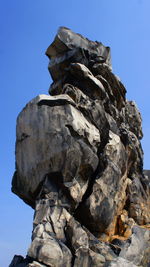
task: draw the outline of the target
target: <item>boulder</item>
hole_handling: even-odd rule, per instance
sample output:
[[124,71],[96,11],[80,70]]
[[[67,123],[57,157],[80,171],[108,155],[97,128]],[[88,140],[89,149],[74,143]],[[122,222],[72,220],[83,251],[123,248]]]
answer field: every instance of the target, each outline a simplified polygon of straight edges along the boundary
[[46,175],[51,176],[54,184],[59,184],[63,189],[68,191],[68,193],[75,203],[79,203],[81,200],[87,188],[90,178],[97,167],[98,163],[97,151],[100,143],[100,134],[97,128],[87,120],[84,116],[75,106],[75,104],[71,98],[66,95],[54,97],[41,95],[30,101],[20,114],[17,120],[16,160],[16,172],[13,179],[12,186],[12,190],[22,198],[29,204],[34,207],[36,199],[40,191],[46,177]]

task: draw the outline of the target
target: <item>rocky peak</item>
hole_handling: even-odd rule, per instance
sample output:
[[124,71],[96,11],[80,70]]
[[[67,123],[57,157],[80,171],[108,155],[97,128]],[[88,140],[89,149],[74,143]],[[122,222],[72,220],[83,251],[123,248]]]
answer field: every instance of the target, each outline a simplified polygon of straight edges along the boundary
[[52,43],[47,49],[46,54],[50,60],[48,68],[53,80],[49,91],[51,95],[40,95],[29,102],[19,115],[17,121],[16,146],[16,169],[12,183],[12,191],[35,209],[33,225],[32,241],[26,259],[16,255],[9,267],[62,267],[121,266],[147,266],[150,261],[150,230],[150,186],[149,171],[143,171],[143,153],[140,141],[142,137],[141,116],[135,103],[126,99],[126,90],[118,77],[113,74],[111,64],[110,48],[105,46],[101,43],[91,41],[78,34],[74,33],[69,29],[61,27]]

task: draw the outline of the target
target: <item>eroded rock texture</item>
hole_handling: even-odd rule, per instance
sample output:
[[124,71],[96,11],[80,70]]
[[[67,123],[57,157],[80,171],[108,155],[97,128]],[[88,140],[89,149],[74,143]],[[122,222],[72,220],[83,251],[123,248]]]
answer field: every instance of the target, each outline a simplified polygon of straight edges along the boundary
[[16,160],[16,170],[12,183],[12,191],[35,209],[33,225],[32,241],[26,259],[16,255],[9,267],[42,267],[46,266],[55,267],[70,267],[117,266],[124,267],[148,266],[150,259],[150,180],[149,171],[143,172],[143,153],[140,141],[142,137],[141,116],[134,102],[126,100],[126,90],[120,80],[112,72],[110,53],[110,49],[98,42],[92,42],[66,28],[60,28],[52,44],[47,48],[46,55],[50,58],[49,70],[54,82],[50,87],[50,95],[41,95],[29,102],[19,115],[17,121]]

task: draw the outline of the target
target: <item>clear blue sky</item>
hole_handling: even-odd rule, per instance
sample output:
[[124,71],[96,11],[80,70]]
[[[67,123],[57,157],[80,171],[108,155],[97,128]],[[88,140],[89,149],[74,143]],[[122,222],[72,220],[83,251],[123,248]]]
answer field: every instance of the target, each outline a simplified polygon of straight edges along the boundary
[[53,39],[59,26],[65,26],[71,28],[73,31],[78,32],[93,40],[98,40],[111,47],[113,70],[121,79],[128,91],[127,98],[136,101],[143,117],[143,124],[144,138],[142,142],[145,154],[144,165],[145,169],[150,169],[149,159],[150,155],[150,123],[150,66],[150,0],[61,0],[57,1],[49,0],[0,0],[0,84],[1,92],[0,115],[1,115],[0,148],[1,153],[0,157],[1,163],[0,174],[1,178],[0,183],[1,192],[0,211],[0,267],[8,267],[8,266],[14,254],[20,254],[25,255],[30,242],[32,227],[32,220],[33,212],[31,208],[26,205],[18,197],[11,193],[11,180],[15,166],[14,149],[15,151],[15,137],[16,117],[26,103],[40,93],[47,93],[51,80],[47,69],[48,61],[44,53],[46,49]]

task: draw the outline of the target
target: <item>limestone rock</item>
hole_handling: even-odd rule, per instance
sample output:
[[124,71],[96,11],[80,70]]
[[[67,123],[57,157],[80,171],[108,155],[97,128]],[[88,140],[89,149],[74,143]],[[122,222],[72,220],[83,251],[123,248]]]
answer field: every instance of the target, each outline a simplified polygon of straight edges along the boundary
[[54,81],[61,80],[62,78],[66,73],[66,69],[70,64],[70,62],[74,63],[75,62],[83,63],[85,65],[89,63],[89,61],[93,61],[104,62],[110,66],[111,66],[110,59],[110,48],[105,46],[101,44],[103,43],[95,42],[91,41],[78,34],[72,32],[71,30],[64,27],[60,27],[56,36],[53,42],[48,48],[46,52],[46,54],[51,60],[49,66],[49,70],[51,74]]
[[122,244],[116,241],[120,241],[118,240],[117,239],[113,241],[113,244],[116,244],[120,249],[119,257],[117,259],[113,260],[109,266],[141,266],[145,267],[149,266],[147,264],[150,260],[149,251],[150,253],[150,231],[147,229],[142,228],[137,226],[134,226],[132,230],[132,233],[130,237],[127,241],[123,241]]
[[33,225],[32,240],[26,259],[20,256],[16,256],[11,263],[10,267],[108,267],[147,267],[150,261],[150,170],[143,171],[143,151],[140,141],[143,135],[142,130],[142,121],[141,116],[135,103],[126,99],[126,90],[119,78],[112,73],[110,49],[98,42],[93,42],[61,26],[53,42],[48,48],[46,53],[50,60],[49,69],[53,82],[50,88],[50,95],[40,95],[29,102],[19,115],[17,121],[16,154],[16,169],[12,183],[12,191],[35,209]]
[[[103,156],[105,159],[105,167],[103,171],[100,176],[98,175],[93,185],[90,196],[86,200],[86,201],[82,203],[80,209],[78,209],[78,216],[89,229],[97,235],[103,233],[109,226],[113,220],[114,216],[116,216],[120,211],[120,205],[124,206],[126,198],[125,191],[127,187],[127,178],[125,173],[126,169],[127,154],[123,145],[120,140],[120,137],[116,135],[110,131],[109,136],[109,140],[104,149]],[[118,192],[124,192],[124,194],[121,198],[117,196]],[[90,220],[86,220],[87,217]]]
[[150,246],[149,248],[150,240],[150,231],[145,229],[143,229],[137,226],[134,226],[132,230],[132,234],[130,238],[130,242],[126,244],[119,254],[119,256],[126,259],[136,265],[141,265],[142,261],[145,262],[150,260],[150,259],[149,255],[146,261],[146,257],[145,252],[147,253],[146,249],[148,249],[150,253]]
[[37,201],[36,206],[34,221],[34,225],[32,237],[32,242],[30,247],[28,251],[28,256],[35,259],[35,260],[43,263],[47,266],[80,266],[78,267],[87,266],[103,266],[103,264],[107,262],[111,259],[116,258],[115,254],[112,250],[108,245],[101,242],[97,239],[70,214],[65,208],[58,205],[54,205],[49,199],[41,199]]
[[36,198],[41,188],[41,183],[44,182],[46,175],[52,176],[53,182],[61,184],[63,188],[69,191],[70,195],[76,203],[80,202],[86,190],[90,178],[92,174],[96,169],[98,164],[97,150],[100,143],[100,134],[97,128],[87,120],[79,110],[74,107],[75,103],[67,96],[62,96],[54,97],[42,95],[31,101],[20,114],[17,121],[16,161],[17,171],[14,177],[12,190],[33,207]]

